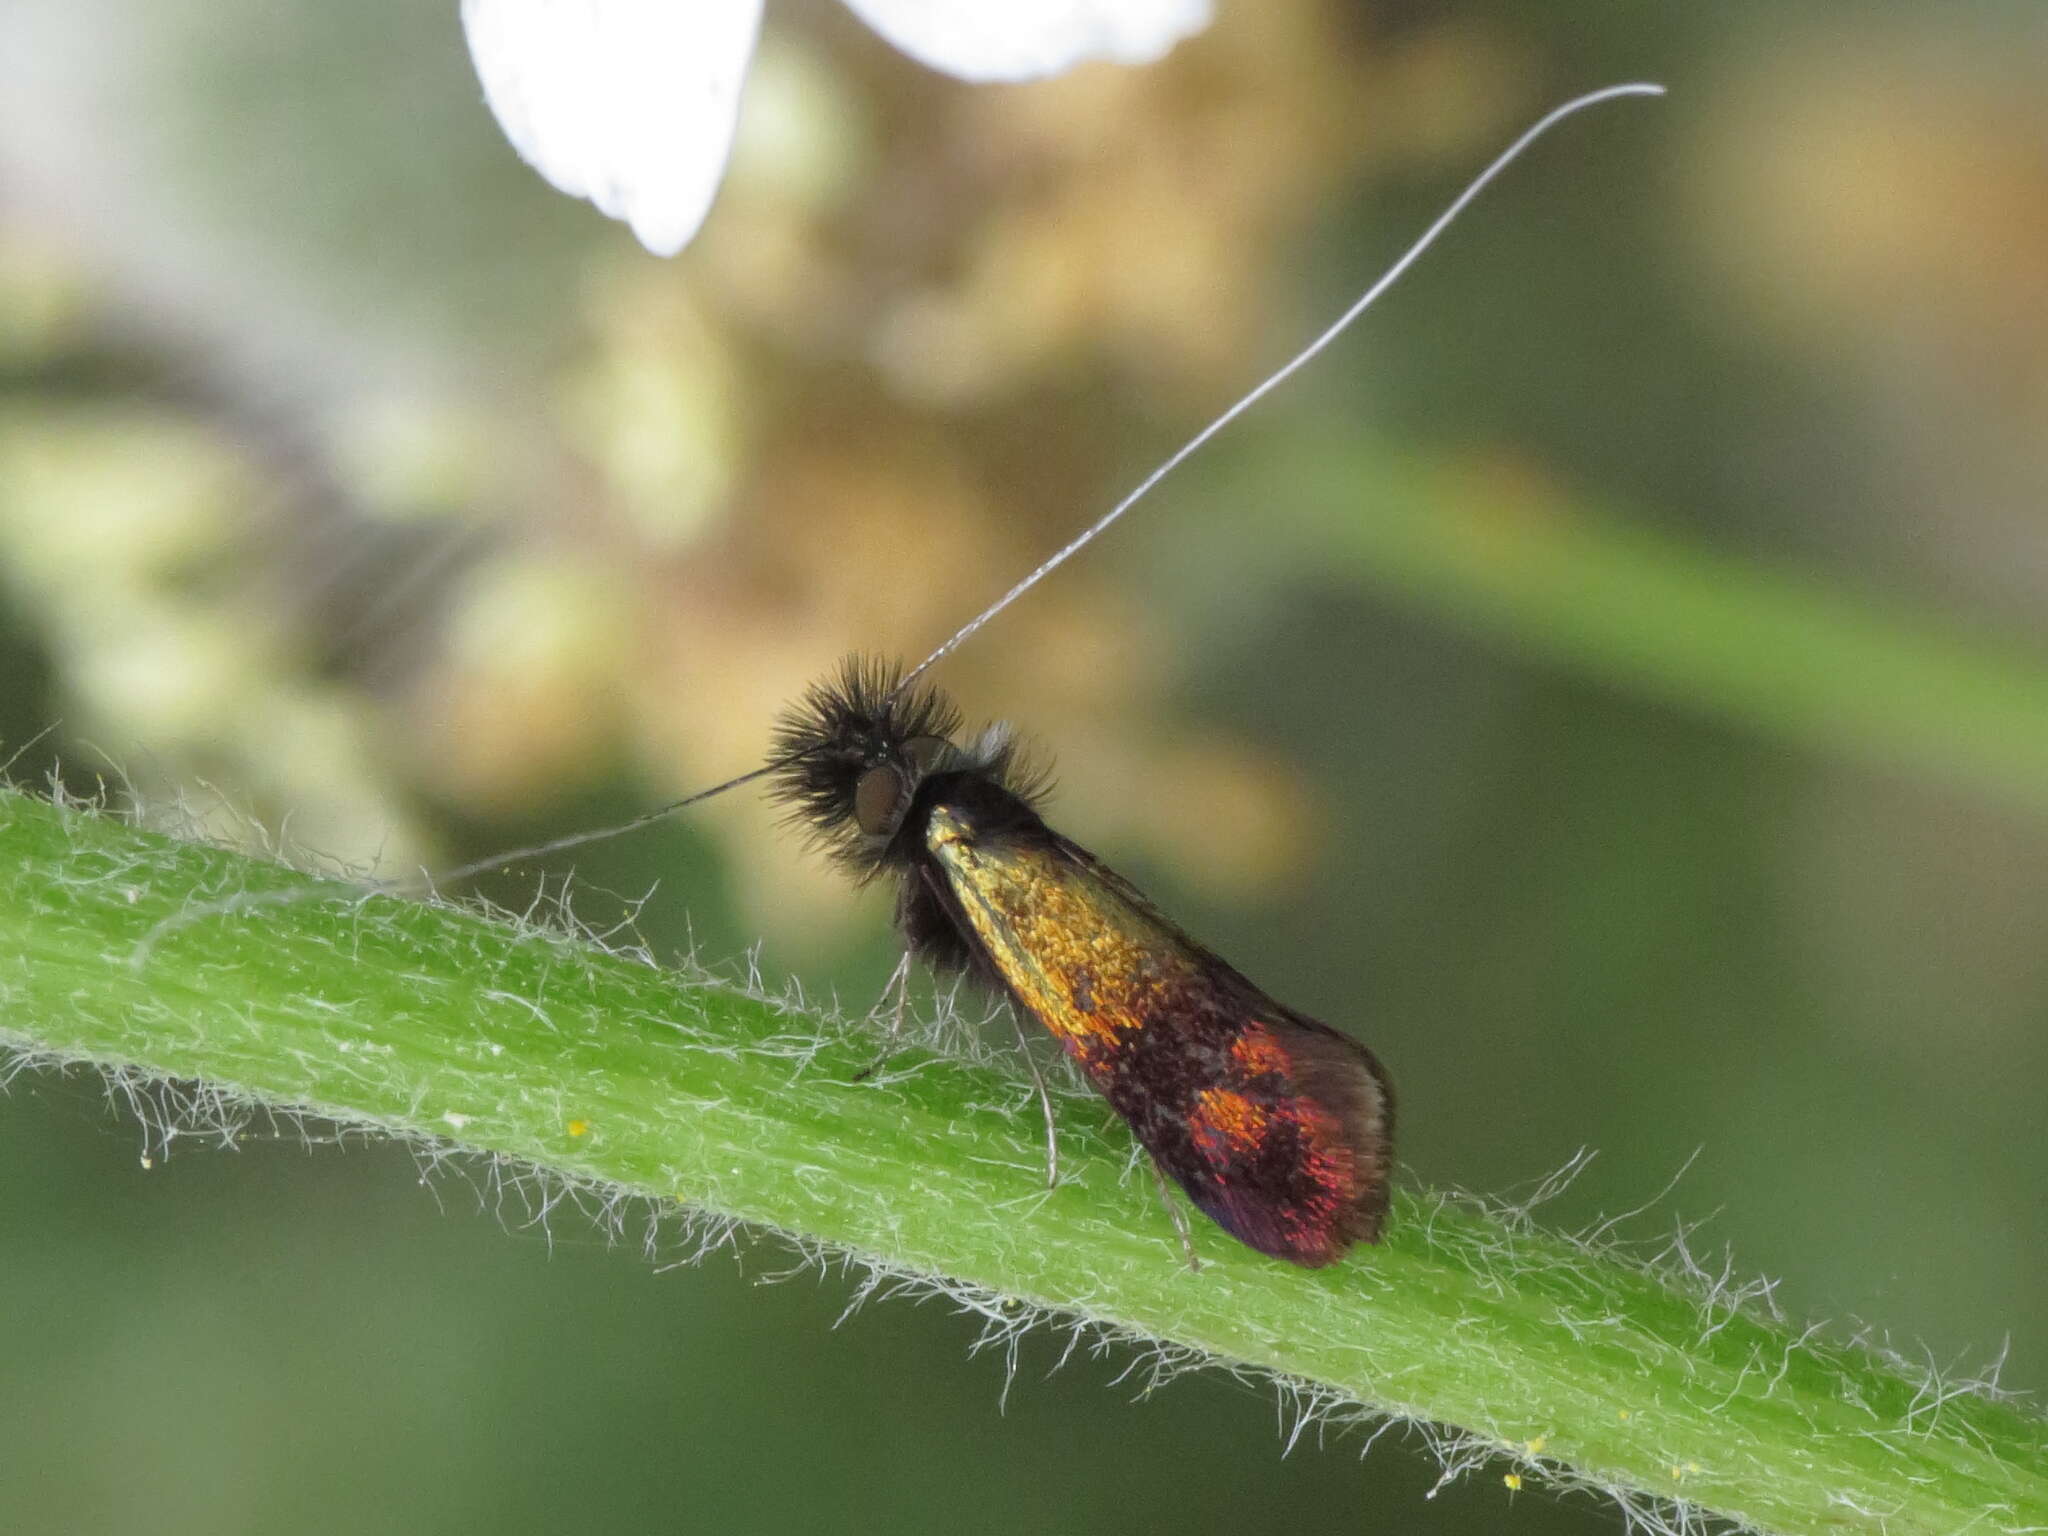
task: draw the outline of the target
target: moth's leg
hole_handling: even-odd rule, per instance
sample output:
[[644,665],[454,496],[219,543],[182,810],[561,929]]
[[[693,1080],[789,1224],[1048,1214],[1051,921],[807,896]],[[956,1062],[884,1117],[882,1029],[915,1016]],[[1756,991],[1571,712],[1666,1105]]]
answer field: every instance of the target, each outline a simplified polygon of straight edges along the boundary
[[1031,1047],[1031,1043],[1014,1008],[1006,1009],[1018,1034],[1019,1045],[1029,1070],[1042,1111],[1045,1135],[1047,1189],[1055,1188],[1058,1182],[1058,1152],[1056,1124],[1048,1087]]
[[872,1064],[855,1074],[852,1081],[857,1082],[865,1081],[881,1069],[899,1049],[904,1030],[907,1007],[908,983],[913,957],[911,951],[905,949],[869,1016],[879,1012],[894,994],[894,1003],[881,1054]]
[[1199,1272],[1201,1267],[1193,1248],[1191,1229],[1181,1203],[1175,1199],[1169,1181],[1157,1162],[1147,1155],[1145,1159],[1152,1172],[1161,1201],[1176,1230],[1188,1268],[1192,1272]]

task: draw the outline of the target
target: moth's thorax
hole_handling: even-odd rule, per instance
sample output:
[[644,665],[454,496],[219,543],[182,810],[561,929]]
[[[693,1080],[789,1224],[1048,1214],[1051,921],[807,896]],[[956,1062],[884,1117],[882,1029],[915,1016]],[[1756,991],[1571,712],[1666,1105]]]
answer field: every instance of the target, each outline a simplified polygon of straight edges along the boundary
[[1005,834],[1044,825],[1030,808],[1014,796],[970,773],[935,778],[923,795],[923,840],[933,850],[967,851]]
[[930,852],[966,853],[997,841],[1051,836],[1030,801],[1008,789],[972,756],[963,754],[961,767],[937,769],[926,776],[912,796],[904,832],[914,832],[919,843]]
[[932,808],[926,817],[925,840],[934,852],[955,856],[972,849],[976,835],[972,817],[957,806],[941,804]]

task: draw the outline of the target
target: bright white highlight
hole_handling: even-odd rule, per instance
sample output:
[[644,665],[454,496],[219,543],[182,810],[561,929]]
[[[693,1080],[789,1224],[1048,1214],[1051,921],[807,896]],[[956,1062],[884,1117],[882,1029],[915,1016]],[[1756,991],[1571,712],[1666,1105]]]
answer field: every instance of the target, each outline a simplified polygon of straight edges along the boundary
[[758,30],[761,0],[463,0],[462,20],[487,103],[519,154],[559,190],[592,201],[603,213],[628,222],[644,245],[656,254],[673,255],[697,232],[711,204],[731,147],[745,72]]
[[849,7],[900,50],[928,66],[974,82],[1020,81],[1057,74],[1086,59],[1103,59],[1130,66],[1153,62],[1182,39],[1204,28],[1210,19],[1210,0],[1041,0],[988,4],[967,0],[845,0]]
[[[761,0],[462,0],[462,22],[487,103],[519,154],[554,186],[629,224],[649,251],[672,256],[695,235],[709,210],[730,153],[746,71],[760,26]],[[851,8],[900,49],[929,66],[971,81],[1018,81],[1052,75],[1090,58],[1135,65],[1155,59],[1209,21],[1209,0],[964,0],[847,0]]]

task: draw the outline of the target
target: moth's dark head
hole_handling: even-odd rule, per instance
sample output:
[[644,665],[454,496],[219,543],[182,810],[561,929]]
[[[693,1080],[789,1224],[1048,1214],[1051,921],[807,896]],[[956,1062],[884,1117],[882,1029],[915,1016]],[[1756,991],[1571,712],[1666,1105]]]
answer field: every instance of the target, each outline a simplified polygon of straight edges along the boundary
[[784,712],[777,725],[773,749],[775,797],[790,806],[790,819],[807,827],[816,842],[857,879],[866,880],[915,856],[908,840],[899,838],[927,780],[968,774],[1029,802],[1041,787],[1041,776],[1020,765],[1017,747],[1006,730],[993,728],[964,748],[956,742],[963,723],[959,710],[941,691],[924,686],[901,690],[902,666],[884,658],[855,654]]

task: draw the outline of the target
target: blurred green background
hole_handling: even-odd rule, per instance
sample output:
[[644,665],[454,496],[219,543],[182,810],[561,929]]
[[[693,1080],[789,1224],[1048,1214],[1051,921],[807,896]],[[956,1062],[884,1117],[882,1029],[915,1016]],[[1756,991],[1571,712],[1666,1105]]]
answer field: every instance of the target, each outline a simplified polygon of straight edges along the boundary
[[[732,172],[703,237],[670,264],[522,169],[487,119],[448,3],[12,0],[0,20],[0,750],[17,782],[121,783],[232,838],[264,824],[344,860],[443,863],[621,817],[752,764],[779,704],[853,647],[923,654],[1347,301],[1518,126],[1564,95],[1626,77],[1664,80],[1669,102],[1615,106],[1546,142],[1344,346],[945,669],[969,715],[1013,718],[1059,755],[1057,817],[1276,993],[1369,1039],[1401,1088],[1406,1177],[1507,1193],[1594,1149],[1552,1220],[1578,1226],[1676,1190],[1627,1230],[1653,1240],[1683,1216],[1808,1313],[1967,1370],[2008,1348],[2007,1386],[2048,1386],[2043,1230],[2048,772],[2048,115],[2041,16],[2021,6],[1544,7],[1224,0],[1220,23],[1159,67],[980,90],[921,72],[829,3],[772,3]],[[1196,1378],[1135,1404],[1114,1359],[1067,1365],[1041,1340],[1013,1385],[942,1309],[875,1304],[844,1323],[838,1277],[762,1286],[774,1255],[663,1272],[564,1217],[511,1229],[447,1174],[423,1190],[406,1152],[259,1140],[140,1165],[140,1129],[88,1078],[18,1075],[0,1105],[0,1371],[11,1445],[0,1523],[43,1531],[690,1529],[1611,1531],[1617,1516],[1476,1476],[1430,1497],[1435,1465],[1399,1436],[1283,1448],[1270,1391]],[[659,952],[730,962],[759,940],[765,969],[864,1003],[892,964],[884,902],[851,896],[745,794],[578,858],[593,918],[649,892],[638,926]]]

